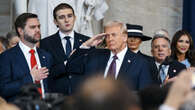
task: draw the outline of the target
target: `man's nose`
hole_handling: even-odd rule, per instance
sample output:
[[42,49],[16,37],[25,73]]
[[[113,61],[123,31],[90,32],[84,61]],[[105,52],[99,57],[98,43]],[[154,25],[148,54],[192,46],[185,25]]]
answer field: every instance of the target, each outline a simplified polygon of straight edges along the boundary
[[67,17],[64,18],[66,23],[67,22],[69,21],[69,18]]
[[158,49],[160,51],[162,51],[163,49],[160,45]]

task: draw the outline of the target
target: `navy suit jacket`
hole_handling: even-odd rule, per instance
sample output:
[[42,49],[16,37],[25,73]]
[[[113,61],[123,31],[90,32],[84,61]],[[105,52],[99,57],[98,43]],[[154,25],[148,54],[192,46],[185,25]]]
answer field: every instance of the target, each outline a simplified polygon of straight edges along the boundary
[[[70,58],[67,64],[67,69],[68,73],[75,74],[83,75],[85,78],[95,74],[100,74],[104,75],[104,72],[106,68],[106,66],[110,56],[110,50],[104,49],[89,49],[91,50],[83,49],[78,49]],[[135,90],[138,90],[146,87],[153,83],[152,78],[151,78],[148,66],[146,63],[146,61],[141,57],[132,52],[128,49],[124,57],[122,65],[121,65],[117,79],[124,81],[126,84],[126,85]]]
[[[40,48],[41,48],[49,52],[52,56],[54,61],[52,66],[51,73],[51,77],[48,82],[48,84],[50,92],[53,92],[62,93],[66,95],[69,94],[71,94],[69,89],[71,89],[71,92],[74,91],[74,82],[76,82],[79,78],[78,76],[72,75],[67,75],[66,73],[64,61],[67,61],[68,57],[65,53],[62,45],[60,35],[59,37],[59,32],[58,32],[54,34],[42,40],[41,40],[40,44]],[[88,37],[78,33],[74,32],[74,45],[73,49],[78,48],[84,42],[90,38]]]
[[[30,75],[30,71],[27,62],[23,53],[18,44],[16,46],[0,54],[0,96],[1,96],[7,100],[10,101],[14,99],[16,95],[20,92],[20,88],[24,85],[29,83],[33,83],[32,76]],[[51,55],[43,50],[37,48],[37,51],[39,56],[40,62],[42,67],[46,67],[49,69],[51,66],[52,62]],[[44,86],[47,93],[47,85],[46,83],[47,79],[44,79]]]
[[141,56],[147,60],[148,61],[152,59],[152,57],[142,53],[143,52],[139,51],[136,53]]
[[[168,73],[167,73],[169,76],[169,78],[172,78],[179,74],[179,72],[180,72],[185,69],[186,69],[186,66],[183,64],[175,60],[173,60],[168,64],[169,66]],[[150,65],[152,70],[151,71],[151,75],[153,80],[155,84],[159,85],[162,84],[159,73],[159,71],[156,65],[155,60],[156,59],[152,58],[150,60]]]

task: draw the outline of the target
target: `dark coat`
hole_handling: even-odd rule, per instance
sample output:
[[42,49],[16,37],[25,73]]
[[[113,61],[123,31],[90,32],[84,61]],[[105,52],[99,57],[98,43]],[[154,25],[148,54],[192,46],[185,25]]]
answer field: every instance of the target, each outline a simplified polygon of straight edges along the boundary
[[[75,81],[76,83],[78,79],[79,81],[79,76],[71,75],[67,75],[66,72],[65,66],[64,62],[67,61],[68,57],[65,53],[62,45],[60,35],[59,37],[59,32],[58,32],[54,34],[42,40],[41,40],[40,44],[40,48],[41,48],[49,52],[52,56],[54,61],[52,67],[50,71],[51,71],[51,78],[50,78],[48,83],[50,92],[61,93],[65,94],[66,95],[71,94],[73,90],[71,90],[75,88],[73,86]],[[88,37],[83,35],[75,32],[74,35],[74,45],[73,49],[79,48],[80,45],[84,42],[90,38]]]
[[[85,49],[78,49],[70,58],[67,64],[67,69],[68,73],[83,75],[83,77],[88,77],[92,75],[101,74],[103,77],[106,66],[110,56],[110,50],[104,49],[89,49],[91,50]],[[146,61],[141,57],[132,52],[128,49],[124,57],[123,62],[120,68],[118,78],[116,78],[125,82],[127,86],[131,87],[131,85],[134,90],[138,90],[146,87],[153,83],[151,78],[148,66],[146,63]]]
[[[7,100],[9,101],[14,99],[17,94],[19,94],[20,90],[20,88],[24,85],[29,83],[33,83],[33,80],[29,69],[28,64],[22,51],[19,46],[20,45],[16,45],[16,46],[0,54],[0,96],[1,96]],[[48,69],[51,67],[52,63],[52,59],[51,55],[47,52],[43,50],[37,48],[37,53],[38,51],[39,58],[41,65],[41,67],[47,67]],[[46,92],[48,91],[47,84],[47,79],[45,79],[43,80],[44,84],[44,87]]]

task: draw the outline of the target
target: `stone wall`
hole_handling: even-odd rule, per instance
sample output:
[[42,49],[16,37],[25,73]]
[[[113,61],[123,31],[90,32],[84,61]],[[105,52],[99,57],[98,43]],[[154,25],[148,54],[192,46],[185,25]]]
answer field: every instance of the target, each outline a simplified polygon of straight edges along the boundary
[[4,35],[3,36],[11,29],[11,25],[9,24],[11,24],[10,11],[11,13],[10,8],[10,0],[0,0],[0,35]]
[[[169,32],[171,37],[172,37],[174,33],[182,27],[182,14],[183,0],[107,0],[108,6],[109,4],[109,9],[105,15],[104,23],[110,20],[119,20],[125,23],[136,24],[143,25],[144,29],[144,34],[151,36],[153,36],[154,31],[155,31],[161,28],[167,29]],[[143,42],[141,46],[141,51],[150,55],[150,41],[146,41],[148,42]]]

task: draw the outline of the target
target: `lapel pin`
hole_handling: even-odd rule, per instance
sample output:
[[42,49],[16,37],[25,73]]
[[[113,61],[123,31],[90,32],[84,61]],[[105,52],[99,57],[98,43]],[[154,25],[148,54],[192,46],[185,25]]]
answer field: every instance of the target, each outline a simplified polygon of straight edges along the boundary
[[41,57],[44,59],[45,59],[45,56]]
[[131,60],[128,60],[128,63],[131,63]]
[[175,73],[176,71],[174,68],[173,72]]
[[82,42],[81,38],[79,41]]

